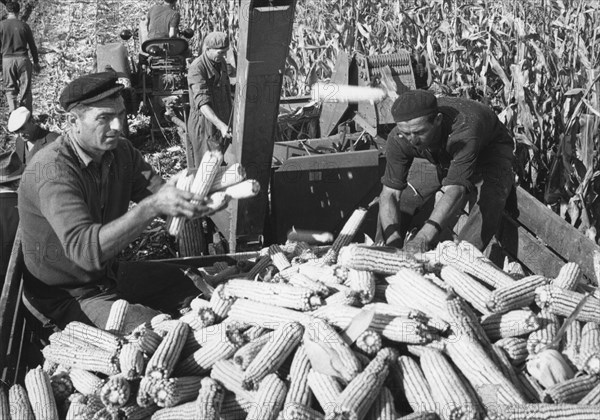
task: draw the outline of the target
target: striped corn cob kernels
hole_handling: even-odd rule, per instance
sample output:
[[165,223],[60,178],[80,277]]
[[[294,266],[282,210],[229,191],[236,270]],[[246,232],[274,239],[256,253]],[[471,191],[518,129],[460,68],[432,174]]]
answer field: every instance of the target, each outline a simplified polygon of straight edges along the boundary
[[396,378],[404,393],[407,401],[413,411],[418,412],[435,410],[435,402],[432,395],[430,387],[419,365],[415,360],[408,356],[400,356],[395,363],[390,366],[392,375]]
[[553,279],[551,283],[554,286],[562,288],[568,290],[575,290],[579,283],[581,278],[582,273],[580,268],[578,264],[572,262],[568,262],[562,266],[556,278]]
[[488,337],[493,341],[508,337],[516,337],[526,335],[538,329],[540,325],[536,316],[531,310],[515,310],[505,313],[492,314],[481,319],[481,324]]
[[394,398],[392,393],[387,387],[383,386],[381,390],[368,412],[366,419],[379,420],[396,420],[397,416],[394,404]]
[[221,320],[227,317],[230,310],[235,300],[225,296],[224,289],[224,284],[220,284],[220,285],[216,287],[210,299],[210,307],[216,315],[217,320]]
[[98,394],[103,385],[105,381],[93,373],[88,371],[76,368],[70,370],[69,375],[74,388],[81,394],[86,395]]
[[129,307],[129,303],[123,299],[119,299],[114,301],[112,305],[107,319],[106,324],[104,329],[109,332],[115,334],[122,334],[124,333],[123,329],[125,325],[126,318]]
[[299,287],[303,287],[311,290],[318,294],[319,296],[324,297],[328,296],[330,293],[329,288],[323,283],[317,280],[313,280],[303,274],[299,273],[295,273],[287,279],[288,284]]
[[250,299],[254,301],[303,311],[310,311],[322,305],[322,299],[313,291],[303,287],[297,287],[285,284],[277,283],[256,282],[248,280],[241,280],[230,280],[224,284],[224,295],[231,298],[243,298]]
[[160,379],[155,378],[148,376],[143,376],[139,384],[139,387],[136,396],[136,400],[137,404],[141,407],[149,407],[154,404],[155,388]]
[[441,331],[447,331],[450,327],[450,326],[447,320],[448,316],[446,308],[442,308],[440,302],[437,302],[435,306],[428,304],[423,297],[415,301],[412,291],[410,295],[404,293],[401,286],[396,287],[390,286],[385,290],[385,297],[388,303],[397,306],[411,309],[425,314],[425,316],[428,320],[427,325]]
[[196,418],[210,420],[219,420],[221,417],[221,408],[224,398],[224,388],[216,381],[208,376],[201,379],[201,387],[198,393],[198,396],[196,400],[197,412]]
[[104,406],[98,396],[94,395],[85,396],[76,393],[69,397],[70,403],[68,411],[66,415],[66,420],[93,420],[95,414],[104,408]]
[[181,354],[181,358],[185,358],[199,349],[208,342],[214,340],[222,340],[226,335],[229,328],[229,323],[226,322],[222,322],[217,324],[197,330],[188,332],[187,339]]
[[584,371],[589,374],[594,375],[600,374],[600,324],[589,322],[584,324],[581,333],[581,342],[578,355],[577,366],[580,370]]
[[95,413],[92,419],[93,420],[105,420],[124,419],[125,417],[123,412],[118,409],[113,410],[105,407]]
[[8,403],[10,414],[4,417],[16,420],[36,420],[28,397],[27,392],[23,386],[19,384],[14,384],[9,388],[8,395]]
[[334,368],[339,372],[339,376],[347,382],[349,382],[361,371],[361,365],[355,354],[343,339],[330,324],[320,319],[315,319],[305,326],[304,337],[304,342],[307,352],[310,352],[309,345],[313,346],[317,345],[322,349],[324,348],[330,354],[339,361]]
[[10,419],[10,412],[9,401],[7,393],[5,390],[4,386],[0,386],[0,418]]
[[245,170],[240,163],[235,163],[229,166],[219,166],[216,173],[212,183],[209,189],[209,192],[214,192],[239,183],[246,179],[246,175]]
[[409,414],[405,416],[399,417],[398,416],[397,420],[438,420],[441,418],[434,412],[417,412],[415,413]]
[[562,349],[561,351],[566,360],[574,366],[578,361],[579,350],[581,342],[581,338],[582,328],[583,323],[580,321],[574,320],[568,327],[562,339]]
[[146,375],[162,379],[170,377],[173,370],[178,361],[180,355],[186,340],[187,335],[189,331],[189,326],[182,322],[178,322],[175,328],[168,332],[148,362],[146,368]]
[[253,402],[256,394],[243,388],[242,383],[244,372],[230,360],[222,359],[215,363],[210,373],[210,377],[218,382],[226,389],[230,391],[238,397],[249,402]]
[[152,355],[156,350],[162,340],[162,336],[150,328],[143,324],[138,327],[129,335],[126,338],[128,342],[136,345],[139,349],[139,350],[148,355]]
[[267,328],[272,328],[273,325],[279,325],[283,323],[298,322],[305,325],[311,321],[312,317],[305,313],[298,311],[264,303],[257,302],[246,299],[237,299],[233,305],[229,314],[229,318],[233,321],[247,322],[249,319],[255,325],[261,326]]
[[129,380],[136,379],[144,373],[145,361],[143,353],[137,345],[132,343],[125,343],[123,346],[119,354],[119,361],[121,373]]
[[77,321],[73,321],[68,324],[62,332],[66,336],[71,337],[73,340],[85,342],[107,352],[116,353],[121,346],[122,340],[116,335],[98,328]]
[[260,337],[268,332],[268,330],[259,326],[254,325],[248,328],[243,331],[242,334],[247,342],[254,340]]
[[526,359],[529,354],[527,347],[527,340],[523,338],[513,337],[509,337],[496,341],[495,344],[502,348],[513,365],[513,366],[517,366],[523,363]]
[[44,357],[57,363],[74,368],[87,369],[108,375],[119,373],[118,358],[116,354],[111,353],[95,348],[88,347],[84,349],[67,347],[60,345],[50,344],[42,349]]
[[468,389],[447,359],[439,352],[432,350],[425,350],[420,357],[420,363],[425,377],[431,388],[433,397],[440,408],[438,412],[443,419],[459,418],[472,419],[478,419],[481,415],[478,402],[471,395]]
[[368,356],[374,356],[382,347],[382,339],[380,334],[373,330],[368,329],[359,335],[355,342],[356,348]]
[[275,332],[271,331],[258,337],[254,340],[248,342],[238,349],[233,356],[233,360],[242,370],[246,370],[248,366],[260,351],[267,343],[273,339],[274,333]]
[[277,370],[282,365],[285,360],[295,349],[302,339],[304,329],[300,323],[289,323],[275,330],[271,340],[270,340],[261,348],[259,352],[246,368],[244,373],[243,386],[248,389],[256,389],[261,380],[267,375]]
[[421,271],[423,267],[422,263],[417,262],[411,254],[400,251],[396,251],[392,252],[378,248],[357,245],[353,244],[345,247],[340,250],[338,259],[338,263],[344,267],[359,270],[370,271],[376,273],[390,275],[397,273],[399,269],[404,268]]
[[519,280],[510,285],[498,288],[492,292],[490,298],[487,303],[487,308],[494,313],[505,312],[512,310],[526,307],[533,303],[535,299],[535,292],[536,288],[547,284],[550,280],[543,276],[536,275],[532,275]]
[[383,302],[374,302],[363,306],[363,309],[373,311],[378,313],[416,320],[422,322],[427,322],[428,318],[423,312],[413,309],[406,307],[402,307]]
[[600,379],[595,375],[582,375],[554,385],[546,389],[544,395],[543,402],[547,403],[562,404],[577,403],[589,392],[600,383]]
[[[569,316],[584,297],[585,295],[582,293],[564,289],[550,285],[546,285],[536,289],[536,296],[535,300],[537,305],[541,308],[546,308],[551,312],[557,315],[564,316]],[[589,297],[581,309],[576,318],[577,320],[600,323],[600,299],[593,297]]]
[[330,249],[320,258],[320,263],[328,265],[335,264],[338,260],[338,256],[342,248],[351,243],[352,240],[360,227],[366,216],[367,210],[363,208],[357,208],[352,214],[348,220],[347,220],[339,234],[334,241]]
[[326,415],[331,412],[332,412],[336,401],[343,389],[341,384],[332,376],[310,369],[307,378],[308,385],[316,399]]
[[522,371],[517,374],[519,380],[520,388],[523,394],[529,402],[541,402],[543,397],[544,390],[534,378],[526,372]]
[[260,257],[253,266],[243,277],[253,280],[259,275],[268,267],[272,265],[272,261],[270,255],[265,255]]
[[160,409],[153,413],[152,420],[191,420],[196,419],[197,411],[198,411],[196,401],[186,403],[173,407],[168,407]]
[[173,319],[171,315],[163,313],[160,313],[151,318],[149,322],[149,327],[153,329],[155,329],[161,324],[164,322],[173,321]]
[[201,384],[202,377],[196,376],[180,376],[182,377],[177,377],[159,380],[154,386],[154,402],[160,407],[173,407],[179,404],[194,400],[197,397]]
[[289,389],[286,395],[284,407],[288,407],[292,404],[297,404],[310,407],[312,405],[313,397],[308,384],[308,374],[311,368],[311,364],[306,352],[304,345],[300,343],[293,357],[290,369],[289,378]]
[[74,392],[74,388],[71,380],[67,371],[59,371],[54,374],[50,376],[50,381],[53,395],[57,402],[61,403],[65,401],[68,397],[68,396]]
[[232,330],[227,332],[222,340],[211,340],[198,350],[181,361],[175,366],[174,376],[195,375],[201,375],[206,373],[218,360],[226,359],[234,355],[237,350],[243,343],[243,339],[237,330]]
[[439,331],[433,329],[421,322],[415,320],[381,314],[375,314],[369,326],[369,328],[378,333],[389,340],[397,342],[413,344],[425,344],[439,338]]
[[521,390],[520,383],[516,372],[504,350],[501,347],[494,344],[491,349],[494,351],[494,355],[493,359],[500,370],[505,377],[509,379],[511,383]]
[[314,409],[309,406],[305,405],[295,402],[285,402],[283,407],[279,415],[278,420],[324,420],[324,414]]
[[56,420],[58,417],[58,412],[56,402],[53,395],[49,376],[41,367],[37,367],[28,371],[25,377],[24,382],[32,409],[34,413],[36,420]]
[[485,315],[490,313],[486,305],[491,295],[491,291],[485,286],[471,276],[452,266],[444,266],[441,270],[440,274],[442,279],[448,283],[456,293],[471,304],[476,310]]
[[362,309],[357,307],[343,304],[327,304],[312,312],[312,316],[325,320],[332,325],[342,330],[346,329],[357,315],[361,313]]
[[537,316],[541,328],[533,332],[527,337],[527,347],[529,354],[535,354],[546,348],[555,348],[558,346],[548,347],[555,337],[560,327],[560,318],[544,309],[537,314]]
[[274,282],[289,283],[291,277],[298,273],[298,267],[293,265],[288,266],[290,267],[284,269],[284,270],[280,271],[274,275],[273,280]]
[[481,345],[486,352],[493,358],[495,353],[492,349],[492,344],[474,312],[466,302],[456,295],[451,295],[446,304],[447,310],[453,323],[451,331],[457,338],[462,339],[463,337],[468,338],[472,341]]
[[344,281],[343,275],[348,273],[342,274],[341,270],[336,270],[336,266],[329,266],[319,265],[311,263],[306,263],[298,266],[299,273],[304,275],[313,280],[322,282],[328,286],[333,286],[338,285],[343,283]]
[[596,419],[600,414],[600,407],[592,406],[584,406],[576,404],[523,404],[519,405],[513,405],[501,407],[499,411],[495,413],[488,413],[489,420],[533,420],[537,419],[550,420],[571,420]]
[[598,384],[583,397],[578,403],[578,404],[583,405],[600,405],[600,384]]
[[250,409],[248,417],[250,419],[256,419],[275,420],[284,403],[287,390],[287,385],[274,373],[269,374],[260,382],[258,391],[256,392],[253,407]]
[[[42,369],[48,373],[50,375],[51,375],[58,369],[60,365],[58,363],[52,362],[48,360],[44,360],[42,367]],[[53,335],[49,336],[52,337]]]
[[100,396],[102,403],[108,408],[117,409],[125,405],[128,401],[131,394],[131,385],[124,375],[120,374],[110,376],[101,389]]
[[197,311],[204,308],[209,308],[210,306],[210,302],[202,297],[202,295],[199,295],[190,301],[190,309],[193,311]]
[[269,246],[269,255],[273,263],[280,272],[290,267],[291,265],[280,246],[276,244]]
[[332,305],[336,305],[358,306],[360,302],[359,295],[356,291],[353,290],[348,287],[339,287],[337,292],[335,292],[325,299],[325,306]]
[[214,324],[216,319],[216,316],[214,312],[211,308],[204,308],[197,311],[190,311],[180,317],[179,321],[183,322],[189,325],[192,330],[196,330],[207,327]]
[[371,271],[362,271],[350,269],[348,274],[348,278],[346,285],[359,294],[359,297],[362,304],[366,304],[372,301],[374,297],[375,293],[375,279]]
[[252,408],[253,402],[244,399],[238,396],[231,392],[226,392],[223,402],[221,406],[221,416],[223,420],[244,420],[246,419],[251,408]]
[[383,348],[371,362],[366,366],[364,370],[355,377],[338,396],[334,404],[333,412],[325,418],[340,418],[336,416],[341,416],[350,420],[355,420],[364,418],[374,401],[377,397],[389,372],[389,364],[396,360],[398,356],[396,351],[389,348]]
[[131,401],[118,410],[123,413],[125,418],[129,420],[142,420],[150,418],[154,412],[156,412],[158,408],[156,405],[151,405],[147,407],[140,407],[135,401]]

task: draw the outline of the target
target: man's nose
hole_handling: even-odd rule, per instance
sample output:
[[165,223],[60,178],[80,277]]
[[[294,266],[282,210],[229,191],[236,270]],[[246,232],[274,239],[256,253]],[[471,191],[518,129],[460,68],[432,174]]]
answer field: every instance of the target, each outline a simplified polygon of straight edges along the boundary
[[114,131],[117,131],[122,132],[123,127],[123,123],[122,118],[118,117],[114,117],[116,118],[113,118],[110,124],[110,129]]

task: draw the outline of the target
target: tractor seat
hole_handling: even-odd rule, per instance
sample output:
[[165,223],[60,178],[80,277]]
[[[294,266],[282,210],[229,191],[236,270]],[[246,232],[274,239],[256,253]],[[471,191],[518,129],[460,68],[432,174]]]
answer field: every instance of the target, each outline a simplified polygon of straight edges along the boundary
[[163,57],[168,56],[180,56],[187,52],[189,47],[189,44],[187,40],[180,38],[157,38],[144,41],[141,48],[143,52],[153,56]]

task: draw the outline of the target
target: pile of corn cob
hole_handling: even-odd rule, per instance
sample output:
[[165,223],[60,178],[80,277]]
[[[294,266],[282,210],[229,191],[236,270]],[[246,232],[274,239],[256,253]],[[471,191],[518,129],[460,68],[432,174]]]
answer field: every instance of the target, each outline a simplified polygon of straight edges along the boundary
[[[350,243],[366,212],[360,208],[352,215],[330,248],[314,248],[297,241],[265,248],[257,259],[230,266],[216,263],[213,273],[204,278],[214,289],[191,300],[189,310],[177,319],[161,314],[132,331],[122,331],[129,303],[116,301],[104,330],[74,322],[50,337],[50,344],[44,350],[46,365],[28,372],[24,386],[11,386],[7,396],[0,393],[0,418],[17,418],[54,419],[277,419],[377,419],[600,419],[600,295],[591,293],[572,320],[569,316],[590,290],[576,264],[567,263],[555,279],[524,274],[515,263],[500,270],[466,243],[442,243],[435,251],[415,256],[394,249]],[[567,318],[566,333],[559,331]]]

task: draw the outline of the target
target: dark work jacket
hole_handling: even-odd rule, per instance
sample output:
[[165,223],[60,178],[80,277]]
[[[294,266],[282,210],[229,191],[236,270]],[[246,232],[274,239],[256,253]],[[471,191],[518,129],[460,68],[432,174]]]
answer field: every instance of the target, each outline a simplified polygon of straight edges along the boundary
[[48,144],[54,141],[60,135],[42,128],[38,128],[38,129],[33,137],[32,142],[34,145],[32,149],[28,150],[25,140],[21,136],[17,137],[15,144],[15,150],[17,154],[23,163],[23,164],[27,164],[36,153]]

